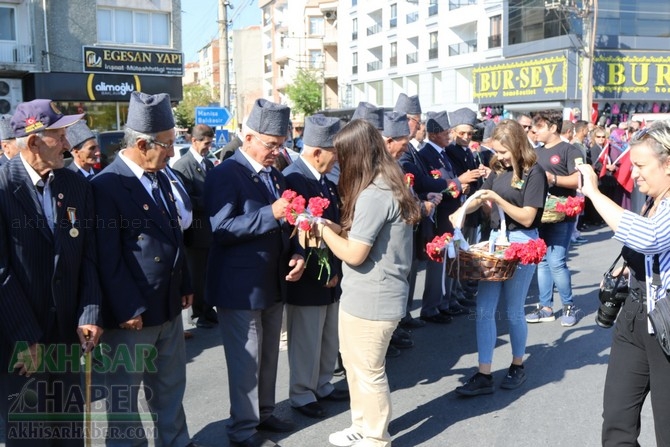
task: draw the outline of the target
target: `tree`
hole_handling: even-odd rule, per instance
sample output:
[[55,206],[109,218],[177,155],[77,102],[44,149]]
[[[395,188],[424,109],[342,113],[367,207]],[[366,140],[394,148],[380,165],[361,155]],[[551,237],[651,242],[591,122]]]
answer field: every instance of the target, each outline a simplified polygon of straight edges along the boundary
[[322,84],[320,80],[319,72],[315,70],[304,69],[300,69],[295,78],[293,84],[287,86],[285,91],[292,103],[292,108],[294,112],[301,113],[307,116],[312,115],[322,107]]
[[207,107],[213,102],[218,102],[212,95],[210,87],[201,85],[188,85],[183,87],[183,98],[175,110],[175,119],[177,126],[191,129],[195,124],[195,107]]

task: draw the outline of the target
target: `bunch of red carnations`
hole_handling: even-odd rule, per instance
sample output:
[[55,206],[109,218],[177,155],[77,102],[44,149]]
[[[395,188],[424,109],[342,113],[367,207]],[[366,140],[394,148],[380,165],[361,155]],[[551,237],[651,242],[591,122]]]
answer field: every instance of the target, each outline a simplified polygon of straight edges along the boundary
[[538,264],[545,256],[547,248],[545,241],[540,238],[536,239],[532,239],[526,242],[514,242],[504,251],[504,259],[511,261],[518,261],[522,264]]
[[432,241],[426,244],[426,253],[429,258],[433,261],[442,263],[444,260],[444,256],[446,247],[452,240],[454,236],[450,233],[445,233],[440,236],[435,236]]

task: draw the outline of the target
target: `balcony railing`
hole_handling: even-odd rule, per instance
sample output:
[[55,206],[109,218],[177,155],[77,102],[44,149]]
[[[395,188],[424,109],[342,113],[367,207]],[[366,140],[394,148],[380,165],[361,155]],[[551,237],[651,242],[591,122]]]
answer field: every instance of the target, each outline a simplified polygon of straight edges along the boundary
[[488,47],[491,48],[497,48],[501,47],[501,36],[502,35],[498,34],[497,35],[493,35],[488,37]]
[[459,8],[471,5],[473,5],[477,4],[477,0],[450,0],[449,3],[449,10],[459,9]]
[[397,56],[393,56],[389,58],[389,66],[392,67],[397,67]]
[[19,45],[15,42],[0,42],[0,62],[19,63],[33,63],[33,49],[32,45]]
[[352,75],[354,75],[358,74],[358,67],[357,65],[353,65],[352,68]]
[[430,6],[429,4],[428,13],[429,17],[433,16],[438,14],[438,4],[431,4]]
[[418,18],[419,15],[417,11],[409,13],[406,16],[406,22],[407,24],[415,22],[419,19]]
[[455,56],[463,54],[472,53],[477,51],[477,40],[470,40],[472,41],[462,42],[457,44],[449,45],[449,56]]
[[382,31],[382,26],[378,24],[376,24],[367,28],[367,36],[370,36],[378,33]]
[[396,28],[397,26],[397,19],[398,18],[394,17],[390,19],[389,23],[389,27],[392,28]]
[[370,72],[380,70],[382,69],[382,61],[375,61],[367,63],[367,71]]
[[406,56],[406,63],[409,64],[417,63],[418,61],[418,52],[414,52],[412,53],[408,53]]
[[438,55],[438,48],[429,48],[428,53],[428,59],[430,60],[437,59]]

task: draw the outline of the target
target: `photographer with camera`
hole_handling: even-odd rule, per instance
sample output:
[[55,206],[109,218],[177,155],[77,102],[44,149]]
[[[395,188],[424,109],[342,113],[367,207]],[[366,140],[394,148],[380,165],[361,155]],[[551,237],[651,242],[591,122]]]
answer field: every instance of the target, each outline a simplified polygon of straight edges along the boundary
[[[630,142],[630,157],[632,165],[632,175],[641,193],[647,195],[648,199],[641,215],[625,210],[597,189],[598,178],[591,166],[584,164],[576,167],[584,176],[582,193],[592,201],[597,211],[614,231],[614,238],[625,245],[622,255],[628,266],[628,278],[629,290],[615,327],[604,391],[602,438],[602,446],[639,445],[637,439],[640,432],[641,410],[647,394],[651,393],[651,400],[657,445],[670,445],[670,371],[670,360],[661,347],[648,318],[659,300],[665,300],[670,286],[670,180],[670,121],[658,121],[634,134]],[[597,316],[598,324],[607,326],[616,316],[615,306],[609,306],[617,301],[617,287],[610,287],[609,302],[606,295]]]

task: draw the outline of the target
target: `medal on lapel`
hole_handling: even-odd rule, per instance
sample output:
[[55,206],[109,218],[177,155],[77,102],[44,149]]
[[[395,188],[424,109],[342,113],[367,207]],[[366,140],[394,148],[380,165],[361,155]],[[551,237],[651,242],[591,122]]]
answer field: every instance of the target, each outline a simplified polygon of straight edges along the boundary
[[68,207],[67,210],[68,219],[72,227],[69,231],[69,235],[73,238],[74,238],[78,237],[79,233],[79,231],[75,226],[77,220],[76,215],[76,208],[72,207]]

